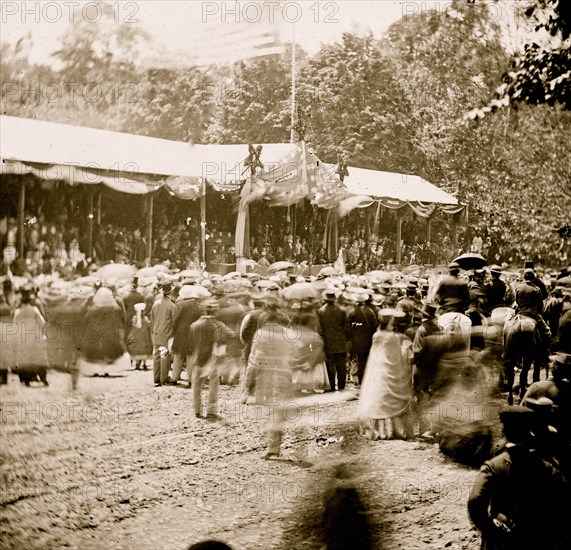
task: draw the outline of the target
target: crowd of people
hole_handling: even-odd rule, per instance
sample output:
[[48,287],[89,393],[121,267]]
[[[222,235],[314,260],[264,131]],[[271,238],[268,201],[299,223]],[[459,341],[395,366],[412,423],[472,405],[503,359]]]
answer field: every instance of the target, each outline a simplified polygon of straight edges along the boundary
[[[82,331],[79,360],[108,365],[127,355],[136,369],[152,368],[154,384],[191,387],[196,418],[218,419],[220,381],[240,380],[240,402],[250,404],[278,403],[268,425],[266,459],[281,456],[287,404],[294,399],[302,406],[312,395],[328,396],[340,400],[358,399],[359,432],[370,440],[426,438],[434,428],[423,423],[422,408],[458,382],[458,373],[464,373],[469,350],[485,349],[491,337],[485,329],[493,324],[494,312],[507,308],[536,321],[541,353],[534,360],[551,364],[552,378],[540,382],[539,376],[529,388],[522,388],[523,403],[500,416],[506,427],[507,443],[503,451],[485,464],[470,503],[470,513],[486,540],[521,522],[518,509],[501,509],[510,520],[490,520],[483,510],[497,490],[490,486],[490,479],[504,474],[510,460],[521,461],[542,475],[551,475],[550,479],[569,476],[569,385],[571,380],[571,280],[567,268],[540,278],[529,262],[517,280],[505,281],[501,266],[461,272],[460,265],[451,262],[447,274],[434,277],[422,272],[418,276],[400,272],[377,272],[369,275],[339,274],[332,267],[316,276],[295,275],[295,267],[268,277],[257,273],[233,273],[226,277],[199,271],[191,276],[177,277],[177,273],[167,269],[158,272],[153,284],[145,284],[137,276],[124,288],[95,279],[92,296],[82,302],[81,316],[86,327],[96,327],[96,338],[90,330]],[[26,324],[27,329],[23,332],[34,334],[33,326],[43,326],[55,321],[49,288],[34,287],[32,281],[16,292],[9,278],[4,278],[0,315],[3,323]],[[23,375],[22,382],[34,382],[35,369],[49,366],[47,343],[34,339],[34,345],[18,346],[14,370]],[[538,416],[529,412],[539,400],[542,417],[547,423],[541,430],[537,426]],[[47,383],[45,370],[36,371],[39,381]],[[208,386],[207,402],[204,406],[202,394],[204,383]],[[471,328],[467,333],[461,328],[466,318]],[[7,369],[2,365],[2,381],[7,382]],[[512,420],[519,427],[514,431],[510,428]],[[449,331],[450,323],[461,330]],[[32,376],[24,374],[32,367]]]

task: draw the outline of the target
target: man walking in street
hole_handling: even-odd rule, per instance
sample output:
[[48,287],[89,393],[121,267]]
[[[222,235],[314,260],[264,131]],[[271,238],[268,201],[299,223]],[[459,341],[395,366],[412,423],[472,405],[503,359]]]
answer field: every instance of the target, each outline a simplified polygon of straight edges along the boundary
[[337,377],[337,386],[339,390],[344,390],[346,383],[347,332],[348,332],[347,316],[344,310],[336,304],[337,294],[335,290],[324,290],[323,295],[325,303],[318,311],[324,343],[324,348],[326,356],[326,363],[331,392],[336,391],[336,375]]
[[217,403],[219,386],[220,382],[217,363],[218,359],[223,353],[223,349],[226,341],[234,336],[232,330],[222,322],[216,319],[215,314],[219,307],[215,299],[210,299],[203,304],[204,314],[190,326],[189,339],[193,365],[192,383],[195,414],[197,418],[202,418],[202,403],[201,398],[202,380],[208,377],[209,383],[209,394],[206,419],[219,419],[217,412]]
[[169,340],[174,336],[174,323],[177,312],[177,308],[170,298],[172,287],[170,283],[164,283],[161,287],[160,296],[154,303],[151,310],[151,335],[153,346],[153,366],[154,382],[156,387],[170,383],[168,375],[170,366]]

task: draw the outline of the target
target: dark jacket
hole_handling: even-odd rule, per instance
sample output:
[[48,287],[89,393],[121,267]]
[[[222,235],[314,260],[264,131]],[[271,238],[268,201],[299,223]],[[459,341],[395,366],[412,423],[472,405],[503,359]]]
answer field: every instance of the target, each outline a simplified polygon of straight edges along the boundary
[[82,341],[81,350],[84,356],[88,361],[95,362],[99,362],[114,361],[126,352],[126,348],[124,342],[124,320],[122,312],[119,306],[110,307],[106,306],[104,307],[93,307],[88,310],[85,319],[85,324],[82,331]]
[[320,321],[322,333],[324,341],[324,350],[326,354],[344,353],[347,352],[347,339],[348,329],[347,314],[343,309],[333,302],[326,302],[318,311],[318,316]]
[[176,306],[168,296],[162,296],[152,305],[150,321],[151,320],[152,341],[154,346],[167,346],[169,339],[174,336],[174,323],[176,315],[178,311]]
[[126,322],[127,326],[130,326],[132,319],[135,314],[135,310],[134,307],[136,303],[145,303],[145,298],[138,292],[134,289],[131,289],[129,293],[124,297],[123,301],[125,309]]
[[174,323],[174,337],[172,351],[178,354],[186,355],[191,353],[189,342],[189,330],[191,325],[200,318],[201,314],[200,309],[195,299],[187,299],[176,303],[177,313]]
[[372,312],[362,305],[358,305],[348,314],[348,321],[350,333],[351,351],[352,354],[368,353],[371,347],[373,335],[377,328],[376,319],[373,319]]
[[507,286],[505,282],[498,278],[493,278],[491,282],[485,285],[484,289],[485,295],[485,308],[486,312],[491,313],[494,308],[505,306],[506,304],[506,296]]
[[258,322],[260,317],[264,310],[262,309],[255,309],[248,314],[243,326],[241,327],[240,338],[244,344],[243,353],[243,357],[247,363],[255,336],[258,329]]
[[[563,548],[560,537],[562,509],[555,498],[563,496],[564,486],[562,479],[550,463],[542,460],[539,455],[523,446],[512,446],[508,445],[508,449],[483,464],[473,486],[468,503],[468,509],[471,520],[482,533],[482,548],[486,550],[512,550],[550,549]],[[509,527],[510,532],[505,532],[493,520],[500,521]]]
[[463,314],[468,309],[470,302],[470,296],[467,282],[454,275],[449,275],[441,282],[436,294],[436,300],[441,306],[444,313],[449,312],[458,312]]
[[523,281],[516,286],[516,294],[515,299],[519,313],[533,312],[541,314],[543,311],[543,301],[540,290],[536,286],[529,282]]
[[223,344],[234,335],[231,329],[211,315],[203,315],[190,326],[189,335],[190,346],[197,366],[202,367],[209,361],[212,355],[213,347],[216,344]]

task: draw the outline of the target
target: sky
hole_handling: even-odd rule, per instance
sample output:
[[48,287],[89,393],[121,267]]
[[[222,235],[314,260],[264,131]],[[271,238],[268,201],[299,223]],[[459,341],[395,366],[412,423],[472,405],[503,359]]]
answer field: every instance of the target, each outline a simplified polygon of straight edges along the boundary
[[[387,0],[365,1],[321,1],[305,0],[274,2],[267,2],[263,0],[236,2],[232,1],[144,0],[132,1],[124,0],[120,1],[108,0],[113,9],[115,23],[134,25],[150,33],[154,42],[168,51],[182,51],[212,23],[252,20],[256,18],[256,2],[264,4],[264,9],[273,10],[275,20],[281,23],[281,38],[291,40],[291,29],[295,25],[295,40],[310,54],[315,53],[322,43],[328,43],[339,40],[343,32],[355,32],[359,34],[370,32],[378,36],[403,15],[417,13],[433,8],[444,10],[450,6],[450,1],[403,1]],[[14,44],[20,38],[27,35],[31,37],[32,46],[29,52],[29,60],[33,62],[50,63],[50,53],[58,49],[58,38],[66,29],[74,17],[80,17],[88,21],[96,21],[98,16],[96,2],[62,1],[17,1],[1,0],[0,40]],[[81,7],[79,15],[74,15],[75,5]]]

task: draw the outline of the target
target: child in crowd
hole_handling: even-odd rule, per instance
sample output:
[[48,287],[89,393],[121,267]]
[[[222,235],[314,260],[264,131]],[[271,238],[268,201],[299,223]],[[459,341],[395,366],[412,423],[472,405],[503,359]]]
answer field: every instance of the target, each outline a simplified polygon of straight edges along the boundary
[[150,320],[144,314],[146,303],[138,303],[134,305],[135,313],[132,319],[132,325],[127,338],[127,348],[134,366],[135,370],[147,370],[147,366],[146,361],[151,358],[153,349],[151,337]]

